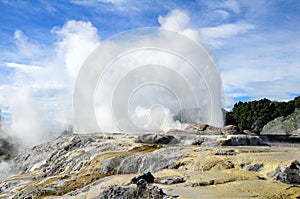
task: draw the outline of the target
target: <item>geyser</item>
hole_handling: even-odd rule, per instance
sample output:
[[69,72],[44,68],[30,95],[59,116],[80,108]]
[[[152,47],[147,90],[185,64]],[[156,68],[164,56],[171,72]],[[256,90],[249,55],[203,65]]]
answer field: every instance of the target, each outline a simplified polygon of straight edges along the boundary
[[219,127],[223,125],[222,102],[222,89],[220,76],[214,61],[202,45],[177,32],[158,28],[144,28],[126,32],[113,37],[104,42],[93,51],[84,63],[77,77],[73,99],[74,118],[78,132],[93,131],[124,131],[137,132],[159,130],[165,130],[171,128],[180,128],[183,126],[177,121],[173,121],[172,116],[181,110],[190,109],[200,110],[200,115],[196,122],[207,123]]

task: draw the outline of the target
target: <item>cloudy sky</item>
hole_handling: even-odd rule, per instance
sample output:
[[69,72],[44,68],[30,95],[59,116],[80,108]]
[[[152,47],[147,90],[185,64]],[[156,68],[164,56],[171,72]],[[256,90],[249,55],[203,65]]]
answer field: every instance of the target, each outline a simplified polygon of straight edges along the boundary
[[[144,27],[160,27],[177,31],[205,44],[215,58],[222,78],[226,99],[225,106],[229,108],[236,102],[240,100],[244,101],[263,98],[265,97],[274,100],[289,100],[300,94],[300,0],[214,0],[210,1],[198,0],[167,0],[163,1],[155,0],[73,0],[63,1],[55,0],[51,1],[43,0],[28,1],[14,0],[0,0],[0,105],[4,112],[4,116],[9,117],[13,109],[23,108],[22,104],[29,104],[46,111],[50,115],[58,109],[62,117],[67,114],[64,108],[69,106],[71,102],[66,102],[65,98],[70,95],[71,86],[81,65],[88,55],[98,44],[114,35],[127,30]],[[38,120],[40,115],[30,112],[30,117]],[[51,112],[46,107],[51,105]]]

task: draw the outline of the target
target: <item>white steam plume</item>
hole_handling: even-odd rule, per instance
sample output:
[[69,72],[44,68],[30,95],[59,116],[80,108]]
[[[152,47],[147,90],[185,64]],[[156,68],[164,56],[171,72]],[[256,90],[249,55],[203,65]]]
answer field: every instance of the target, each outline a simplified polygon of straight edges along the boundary
[[[9,133],[21,140],[25,146],[31,146],[57,135],[51,132],[58,132],[66,129],[69,124],[73,124],[72,97],[76,78],[81,66],[90,53],[100,44],[100,38],[96,28],[89,22],[70,20],[61,27],[54,27],[52,33],[58,38],[52,46],[38,45],[25,36],[20,29],[16,31],[16,44],[19,45],[19,50],[9,54],[15,54],[6,65],[14,70],[14,83],[6,87],[7,97],[0,102],[5,106],[9,105],[12,118]],[[112,131],[119,130],[109,106],[111,92],[116,81],[145,63],[172,66],[176,72],[190,78],[188,81],[194,83],[203,94],[207,92],[203,85],[204,79],[199,79],[189,68],[184,61],[171,54],[147,50],[129,54],[114,63],[101,79],[95,92],[95,107],[97,119],[102,125],[103,131]],[[178,112],[179,103],[170,90],[164,89],[156,85],[148,86],[137,90],[131,97],[128,105],[131,118],[137,125],[149,130],[156,130],[157,126],[164,130],[171,128],[184,128],[184,125],[172,120],[172,115]],[[161,27],[177,31],[199,42],[200,37],[198,31],[188,28],[189,22],[188,15],[176,9],[166,16],[158,17]],[[169,83],[174,84],[173,77],[158,70],[155,74]],[[206,97],[197,96],[203,112],[208,111],[210,107],[205,107],[208,103]],[[187,90],[181,88],[180,95],[189,98]],[[170,39],[169,41],[157,41],[170,43],[175,46],[181,45]],[[122,47],[112,45],[107,51]],[[189,51],[188,46],[183,46],[185,51]],[[218,121],[216,125],[221,125],[222,121]],[[184,16],[184,20],[177,16]],[[210,122],[205,119],[201,122]],[[86,109],[83,104],[82,109]]]

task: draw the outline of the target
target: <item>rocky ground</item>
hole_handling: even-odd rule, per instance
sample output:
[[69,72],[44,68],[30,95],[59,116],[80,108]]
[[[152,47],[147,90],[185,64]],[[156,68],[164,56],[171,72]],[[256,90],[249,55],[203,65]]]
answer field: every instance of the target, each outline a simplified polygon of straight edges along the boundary
[[142,134],[119,134],[115,133],[73,134],[62,136],[50,142],[23,151],[11,161],[11,176],[0,183],[0,198],[45,198],[49,199],[68,198],[72,199],[99,198],[246,198],[300,198],[300,162],[300,149],[299,144],[272,144],[263,142],[258,136],[248,135],[236,135],[235,127],[217,128],[204,125],[189,126],[185,131],[173,130],[166,132]]

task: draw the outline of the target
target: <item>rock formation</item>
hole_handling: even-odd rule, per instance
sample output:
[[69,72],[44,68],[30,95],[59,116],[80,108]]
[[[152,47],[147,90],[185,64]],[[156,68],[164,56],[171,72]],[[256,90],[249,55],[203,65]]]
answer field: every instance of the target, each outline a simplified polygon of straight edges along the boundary
[[[158,198],[177,197],[193,198],[202,194],[209,198],[218,198],[226,196],[230,198],[251,198],[259,196],[263,198],[297,198],[300,194],[299,188],[291,184],[298,184],[299,168],[299,162],[294,162],[282,171],[275,173],[274,168],[282,168],[292,161],[299,158],[299,147],[281,147],[276,145],[269,147],[257,136],[245,135],[232,135],[216,134],[224,130],[232,132],[236,127],[229,126],[224,129],[211,127],[207,125],[198,125],[197,130],[172,130],[165,132],[141,134],[112,133],[70,134],[61,136],[54,140],[22,151],[11,161],[11,169],[12,175],[0,183],[0,198],[8,198],[17,199],[21,198],[70,199],[123,198]],[[203,131],[214,131],[213,135],[202,134]]]
[[290,115],[286,117],[281,117],[277,118],[272,121],[271,121],[264,126],[260,134],[261,135],[284,135],[289,136],[293,135],[295,137],[300,136],[298,129],[300,129],[300,110],[299,108],[295,110],[295,112]]

